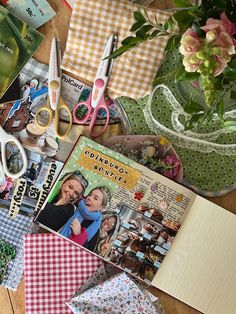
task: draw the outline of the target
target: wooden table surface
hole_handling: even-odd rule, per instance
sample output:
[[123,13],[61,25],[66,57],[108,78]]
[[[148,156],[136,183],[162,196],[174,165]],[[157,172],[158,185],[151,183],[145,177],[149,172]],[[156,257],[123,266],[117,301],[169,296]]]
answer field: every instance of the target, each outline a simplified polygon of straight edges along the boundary
[[[71,12],[65,4],[60,0],[50,0],[49,2],[56,12],[57,13],[56,17],[44,25],[39,30],[45,35],[45,39],[41,46],[34,56],[40,62],[48,63],[51,39],[55,36],[59,38],[61,42],[61,47],[64,52],[65,47]],[[25,314],[24,287],[24,279],[16,292],[0,287],[0,313],[7,314]],[[161,302],[165,309],[167,314],[197,314],[201,313],[161,291],[153,287],[152,292],[160,298]],[[221,197],[211,198],[212,201],[232,212],[236,213],[236,190]],[[161,9],[165,9],[173,7],[171,0],[156,0],[153,6]],[[47,313],[34,313],[37,314],[49,314]]]

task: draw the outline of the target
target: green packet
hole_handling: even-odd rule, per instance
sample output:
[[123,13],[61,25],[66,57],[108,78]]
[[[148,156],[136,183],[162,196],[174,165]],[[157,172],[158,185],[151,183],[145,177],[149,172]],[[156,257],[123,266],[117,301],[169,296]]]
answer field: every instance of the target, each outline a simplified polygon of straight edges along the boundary
[[17,76],[22,68],[31,57],[38,48],[44,38],[44,36],[36,30],[21,20],[11,13],[6,9],[0,5],[0,99]]

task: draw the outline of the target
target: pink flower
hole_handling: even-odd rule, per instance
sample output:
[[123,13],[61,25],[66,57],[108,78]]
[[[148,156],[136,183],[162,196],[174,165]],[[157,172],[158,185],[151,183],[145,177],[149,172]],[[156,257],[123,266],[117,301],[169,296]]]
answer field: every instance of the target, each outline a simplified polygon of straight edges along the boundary
[[198,59],[197,59],[195,54],[191,55],[188,55],[184,56],[183,60],[183,64],[185,68],[186,71],[189,72],[195,72],[199,69],[200,65],[204,62],[202,60]]
[[205,32],[207,32],[214,29],[218,30],[218,32],[227,32],[232,38],[236,33],[236,25],[228,19],[224,11],[220,16],[220,20],[217,20],[213,18],[209,18],[207,21],[205,26],[201,27]]
[[214,72],[214,76],[220,75],[223,71],[227,65],[227,63],[231,60],[231,56],[235,54],[236,41],[234,40],[233,36],[236,32],[236,26],[229,20],[224,12],[220,15],[221,19],[218,20],[211,18],[208,19],[205,26],[201,27],[206,33],[206,42],[208,45],[213,56],[216,66],[216,68]]
[[181,44],[179,50],[181,54],[185,56],[187,55],[191,56],[200,49],[201,41],[196,32],[193,31],[189,28],[182,36],[180,43]]
[[201,40],[198,36],[196,32],[194,32],[190,29],[188,29],[183,35],[180,42],[180,46],[179,50],[182,55],[184,56],[183,60],[183,64],[187,72],[194,72],[198,70],[203,61],[197,58],[196,59],[196,54],[199,50],[201,46]]
[[163,163],[169,166],[171,166],[171,169],[165,170],[163,173],[164,176],[171,178],[175,178],[178,174],[180,167],[180,162],[178,158],[176,156],[172,155],[168,155],[164,160],[162,160]]

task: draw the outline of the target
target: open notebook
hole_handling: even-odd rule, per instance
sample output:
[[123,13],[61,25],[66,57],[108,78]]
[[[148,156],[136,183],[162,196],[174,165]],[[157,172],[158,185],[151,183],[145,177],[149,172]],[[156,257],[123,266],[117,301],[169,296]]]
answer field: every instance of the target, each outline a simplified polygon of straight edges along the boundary
[[[159,288],[204,313],[214,314],[235,313],[236,305],[235,293],[236,289],[236,216],[222,208],[199,196],[190,190],[110,149],[104,147],[85,137],[80,137],[61,172],[36,220],[40,225],[78,245],[82,246],[109,262],[114,264],[143,281]],[[153,150],[147,142],[148,157],[149,159]],[[171,167],[163,157],[162,162]],[[160,149],[162,144],[160,140]]]

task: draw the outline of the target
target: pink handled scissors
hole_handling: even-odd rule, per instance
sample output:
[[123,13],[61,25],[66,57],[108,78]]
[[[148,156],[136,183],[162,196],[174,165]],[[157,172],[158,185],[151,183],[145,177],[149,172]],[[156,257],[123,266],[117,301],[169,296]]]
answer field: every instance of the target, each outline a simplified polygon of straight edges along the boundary
[[[89,96],[88,100],[80,102],[74,107],[73,111],[73,115],[74,121],[79,124],[83,124],[88,121],[91,116],[91,120],[89,126],[89,131],[91,136],[95,138],[103,134],[107,127],[110,119],[110,116],[107,102],[104,95],[105,91],[111,72],[113,64],[114,59],[108,59],[108,58],[116,48],[117,42],[117,35],[111,34],[108,39],[96,74],[93,86],[92,91]],[[97,120],[98,112],[102,107],[106,112],[106,120],[105,124],[102,129],[98,133],[94,132],[94,128],[96,120]],[[80,119],[78,116],[78,111],[82,106],[86,108],[87,111],[84,117]]]

